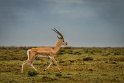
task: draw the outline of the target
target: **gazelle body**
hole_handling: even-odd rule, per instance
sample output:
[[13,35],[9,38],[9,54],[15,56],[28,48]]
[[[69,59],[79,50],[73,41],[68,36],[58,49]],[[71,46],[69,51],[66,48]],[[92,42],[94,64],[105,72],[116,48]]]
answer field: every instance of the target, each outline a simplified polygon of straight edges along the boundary
[[33,63],[36,57],[40,56],[41,57],[46,57],[50,59],[50,63],[46,69],[44,70],[46,70],[51,66],[53,62],[57,65],[58,70],[60,71],[59,65],[58,64],[54,57],[55,57],[57,53],[60,49],[62,45],[67,45],[67,42],[64,41],[64,37],[63,36],[59,31],[54,28],[55,29],[51,29],[56,32],[59,36],[57,36],[58,38],[57,42],[55,46],[56,47],[42,47],[32,48],[27,50],[28,59],[27,60],[23,62],[22,67],[22,71],[21,71],[23,74],[23,69],[25,64],[29,63],[36,72],[37,70],[33,65]]

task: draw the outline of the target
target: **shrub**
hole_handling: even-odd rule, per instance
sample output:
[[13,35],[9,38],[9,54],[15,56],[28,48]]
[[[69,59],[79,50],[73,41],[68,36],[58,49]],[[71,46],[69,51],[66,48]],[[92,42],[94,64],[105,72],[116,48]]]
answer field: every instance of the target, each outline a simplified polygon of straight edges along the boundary
[[89,56],[87,56],[83,58],[83,61],[92,61],[93,59],[93,57]]
[[36,76],[38,73],[35,71],[28,71],[28,76]]

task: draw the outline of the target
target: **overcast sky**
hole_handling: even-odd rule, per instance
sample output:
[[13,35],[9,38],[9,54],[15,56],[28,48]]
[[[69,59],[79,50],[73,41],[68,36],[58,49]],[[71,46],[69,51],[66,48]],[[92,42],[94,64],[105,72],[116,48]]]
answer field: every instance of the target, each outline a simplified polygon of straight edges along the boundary
[[69,44],[69,46],[84,46],[84,47],[88,46],[92,47],[93,46],[99,47],[100,46],[104,47],[108,46],[113,47],[124,47],[124,0],[0,0],[0,46],[51,46],[49,45],[54,46],[55,43],[57,39],[56,34],[50,29],[55,27],[57,29],[64,35],[65,39]]

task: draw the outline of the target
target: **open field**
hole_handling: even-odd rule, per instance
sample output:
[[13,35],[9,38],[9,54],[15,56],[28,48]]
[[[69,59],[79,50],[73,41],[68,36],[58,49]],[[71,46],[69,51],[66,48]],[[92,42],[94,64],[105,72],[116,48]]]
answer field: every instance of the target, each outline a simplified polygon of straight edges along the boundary
[[21,70],[21,65],[23,61],[27,59],[26,53],[27,47],[0,47],[0,83],[64,83],[62,82],[69,83],[124,83],[124,48],[108,48],[110,47],[102,48],[96,48],[98,47],[90,48],[62,48],[58,54],[58,55],[56,58],[60,66],[62,72],[61,73],[59,72],[58,71],[55,65],[53,65],[48,69],[50,70],[44,71],[44,70],[47,66],[49,63],[49,59],[45,58],[36,58],[38,59],[34,62],[34,66],[38,69],[38,72],[36,72],[28,65],[27,64],[24,68],[24,72],[22,75]]

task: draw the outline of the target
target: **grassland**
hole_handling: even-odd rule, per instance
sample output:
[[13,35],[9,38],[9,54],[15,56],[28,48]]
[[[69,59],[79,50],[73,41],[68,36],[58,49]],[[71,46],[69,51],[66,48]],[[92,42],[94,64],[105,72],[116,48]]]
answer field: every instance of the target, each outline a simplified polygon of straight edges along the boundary
[[40,72],[36,72],[28,65],[27,64],[24,68],[24,72],[22,75],[21,70],[21,65],[23,61],[27,59],[26,53],[27,47],[0,47],[0,83],[65,83],[63,82],[68,83],[124,83],[124,48],[108,48],[110,47],[102,48],[95,48],[97,47],[89,48],[62,48],[58,54],[58,55],[56,58],[60,66],[62,72],[61,73],[59,72],[58,71],[55,65],[52,65],[49,70],[45,71],[44,70],[47,66],[49,63],[49,59],[43,58],[37,58],[35,62],[34,61],[34,65],[38,70]]

